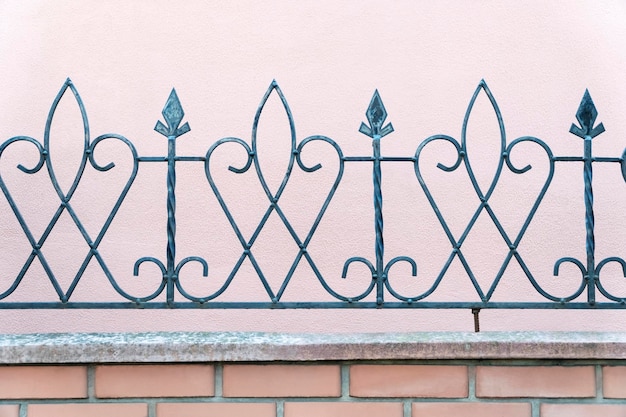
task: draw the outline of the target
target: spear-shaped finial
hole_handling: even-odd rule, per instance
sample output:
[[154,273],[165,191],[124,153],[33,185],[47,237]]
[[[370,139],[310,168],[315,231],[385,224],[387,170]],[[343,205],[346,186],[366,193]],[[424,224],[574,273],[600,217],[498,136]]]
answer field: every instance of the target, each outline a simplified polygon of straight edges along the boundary
[[394,129],[391,123],[388,124],[384,127],[382,127],[387,117],[387,113],[377,89],[375,91],[368,108],[365,114],[369,123],[369,126],[362,122],[358,131],[374,139],[379,139],[394,131]]
[[186,123],[180,127],[179,126],[184,116],[184,112],[174,88],[170,94],[162,111],[162,114],[167,124],[167,127],[160,121],[158,121],[154,129],[163,135],[169,137],[171,136],[178,137],[190,131],[190,126]]
[[569,132],[584,139],[587,136],[593,138],[604,132],[605,129],[602,123],[594,127],[594,126],[598,113],[588,90],[586,90],[584,94],[577,112],[576,117],[581,127],[572,124]]

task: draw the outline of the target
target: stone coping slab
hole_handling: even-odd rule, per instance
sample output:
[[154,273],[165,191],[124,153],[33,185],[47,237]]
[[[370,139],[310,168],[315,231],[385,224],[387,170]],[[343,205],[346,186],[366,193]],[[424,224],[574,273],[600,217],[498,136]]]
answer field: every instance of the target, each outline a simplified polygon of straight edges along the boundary
[[96,333],[0,335],[0,364],[46,364],[208,362],[379,360],[453,360],[496,359],[626,359],[626,333],[562,332],[495,332],[473,333],[449,332],[339,334],[304,334],[237,332],[157,332],[153,333]]

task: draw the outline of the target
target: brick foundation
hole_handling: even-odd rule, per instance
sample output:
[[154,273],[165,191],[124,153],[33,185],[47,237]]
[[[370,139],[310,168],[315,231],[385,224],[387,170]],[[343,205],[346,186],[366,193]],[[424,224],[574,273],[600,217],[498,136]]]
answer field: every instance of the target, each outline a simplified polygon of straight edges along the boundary
[[[373,359],[335,359],[339,356],[351,356],[371,342],[350,336],[352,342],[343,344],[343,354],[332,341],[309,343],[301,361],[267,360],[270,351],[258,351],[259,360],[252,360],[255,349],[245,350],[245,333],[238,353],[231,352],[233,360],[207,360],[225,355],[207,333],[204,346],[195,340],[176,346],[190,354],[183,359],[144,363],[126,358],[119,353],[123,351],[130,357],[132,349],[125,341],[112,342],[94,341],[93,351],[69,359],[52,355],[47,363],[37,363],[32,356],[15,357],[17,352],[33,348],[32,342],[6,342],[0,347],[0,417],[71,417],[75,416],[158,417],[212,416],[265,417],[379,417],[505,416],[510,417],[603,417],[626,416],[626,341],[613,340],[609,354],[607,343],[573,340],[568,344],[562,341],[557,352],[551,341],[535,348],[545,350],[544,355],[534,353],[535,358],[516,359],[521,353],[511,350],[512,345],[503,342],[499,358],[494,349],[483,359],[473,358],[482,349],[486,355],[489,351],[480,343],[485,336],[461,335],[458,343],[465,346],[465,353],[454,359],[423,358],[434,355],[431,348],[440,343],[444,357],[447,341],[432,341],[427,349],[420,342],[406,343],[406,337],[390,336],[388,355]],[[392,359],[401,354],[395,338],[402,337],[404,349],[413,350],[414,359]],[[41,336],[40,354],[51,353],[52,345],[45,334]],[[309,360],[306,356],[323,354],[324,349],[328,350],[328,359]],[[195,361],[189,351],[193,345],[197,351],[194,355],[205,360]],[[162,349],[161,343],[173,343],[156,341],[152,347],[156,350]],[[577,359],[553,357],[567,357],[578,348]],[[66,350],[71,351],[76,347],[68,338]],[[56,343],[56,348],[63,353],[63,344]],[[304,349],[295,342],[293,350]]]

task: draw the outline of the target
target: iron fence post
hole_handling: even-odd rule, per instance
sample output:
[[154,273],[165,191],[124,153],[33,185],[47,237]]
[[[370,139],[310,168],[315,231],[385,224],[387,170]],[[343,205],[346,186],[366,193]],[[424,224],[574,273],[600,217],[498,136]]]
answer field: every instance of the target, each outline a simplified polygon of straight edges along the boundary
[[384,251],[383,228],[383,219],[382,208],[383,202],[382,198],[381,181],[382,174],[381,171],[381,163],[380,142],[381,136],[378,134],[374,134],[372,142],[373,150],[373,175],[374,197],[375,223],[375,246],[376,268],[376,301],[379,306],[384,302],[384,281],[386,277],[384,273]]
[[168,157],[167,161],[168,165],[167,174],[167,249],[166,254],[167,262],[166,266],[167,276],[167,284],[166,295],[167,303],[170,304],[174,302],[174,282],[177,278],[175,272],[176,265],[175,263],[176,247],[175,243],[176,227],[175,208],[176,210],[175,191],[176,180],[175,165],[176,150],[175,145],[176,136],[170,135],[168,138]]
[[166,265],[164,273],[164,278],[166,281],[166,301],[168,306],[173,306],[174,300],[174,289],[177,277],[176,254],[175,242],[176,232],[176,221],[175,214],[176,204],[175,195],[176,175],[175,171],[176,153],[176,138],[190,131],[189,123],[179,126],[184,116],[184,112],[174,88],[172,90],[164,107],[162,113],[167,126],[160,121],[158,121],[155,127],[156,131],[167,137],[168,143],[168,152],[166,160],[168,165],[167,170],[167,234]]
[[585,191],[584,190],[585,213],[586,239],[586,266],[587,272],[586,276],[587,286],[587,299],[589,304],[595,304],[595,281],[596,277],[595,254],[594,216],[593,207],[592,169],[592,136],[586,135],[584,139],[584,172],[583,170]]
[[377,89],[373,95],[365,115],[370,125],[369,126],[362,122],[359,131],[372,139],[373,154],[372,158],[373,164],[374,212],[375,210],[375,250],[376,264],[373,278],[376,284],[376,305],[381,306],[384,302],[384,289],[386,277],[384,262],[384,251],[382,202],[381,179],[382,176],[380,163],[382,159],[380,149],[380,139],[394,131],[392,124],[390,123],[383,127],[383,125],[387,117],[387,112],[384,106]]
[[584,94],[576,114],[580,127],[572,124],[570,128],[570,132],[584,140],[584,154],[582,160],[584,164],[583,174],[584,178],[585,225],[586,233],[586,269],[585,278],[587,286],[587,302],[591,305],[596,304],[595,293],[598,277],[598,271],[595,264],[595,243],[592,178],[592,166],[594,159],[592,152],[592,139],[605,131],[603,124],[601,123],[594,127],[595,122],[598,114],[594,103],[587,89]]

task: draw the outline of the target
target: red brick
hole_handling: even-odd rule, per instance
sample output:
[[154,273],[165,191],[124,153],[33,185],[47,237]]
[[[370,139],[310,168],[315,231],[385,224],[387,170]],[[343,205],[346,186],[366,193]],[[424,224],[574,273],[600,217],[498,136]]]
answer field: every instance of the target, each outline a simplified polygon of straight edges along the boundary
[[447,398],[468,397],[468,374],[466,366],[400,365],[352,365],[350,369],[350,395],[357,397],[430,397]]
[[341,388],[340,367],[336,365],[225,365],[223,371],[223,397],[337,397],[341,395]]
[[626,416],[626,405],[619,404],[541,404],[541,417],[622,417]]
[[204,416],[227,417],[276,417],[276,403],[158,403],[156,417],[193,417]]
[[0,405],[0,417],[18,417],[19,415],[19,406],[17,405]]
[[83,417],[87,416],[92,417],[147,417],[148,413],[147,404],[137,403],[128,404],[120,403],[88,403],[77,404],[65,403],[63,404],[32,404],[28,405],[28,417]]
[[398,402],[388,402],[384,403],[370,402],[299,402],[294,403],[288,401],[284,406],[284,417],[383,417],[403,417],[403,404]]
[[87,374],[86,367],[80,366],[1,366],[0,371],[0,399],[30,399],[43,398],[50,399],[73,398],[87,398]]
[[619,366],[613,367],[607,366],[603,368],[603,395],[607,398],[626,398],[626,366]]
[[476,368],[476,396],[481,397],[548,397],[552,398],[563,397],[595,397],[595,368],[591,366],[568,367],[556,366],[481,366]]
[[455,416],[472,417],[531,417],[531,407],[530,403],[467,403],[424,402],[426,403],[413,403],[412,408],[412,417],[451,417]]
[[209,365],[180,365],[108,365],[96,367],[95,376],[95,395],[100,398],[160,397],[175,397],[214,396],[214,367]]

